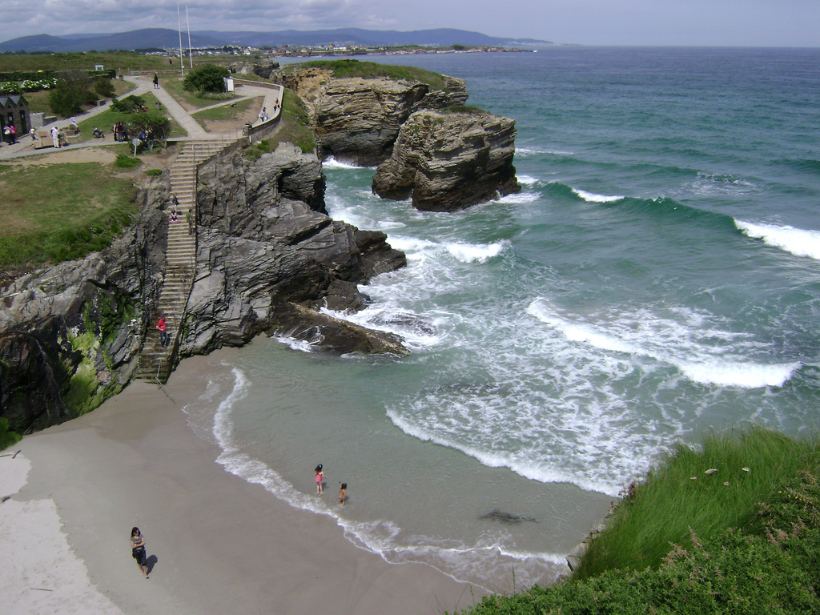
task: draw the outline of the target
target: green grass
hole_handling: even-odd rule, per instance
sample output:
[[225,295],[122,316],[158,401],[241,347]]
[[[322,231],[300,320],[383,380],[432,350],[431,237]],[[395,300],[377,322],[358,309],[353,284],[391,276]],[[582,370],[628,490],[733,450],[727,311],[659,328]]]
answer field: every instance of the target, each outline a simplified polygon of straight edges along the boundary
[[0,417],[0,451],[18,442],[22,437],[21,435],[15,432],[10,429],[8,419],[4,417]]
[[156,168],[150,168],[145,171],[145,174],[150,177],[157,177],[162,175],[163,171],[162,169]]
[[246,150],[246,156],[255,160],[265,153],[275,150],[279,143],[287,142],[294,143],[305,153],[314,152],[316,147],[315,136],[310,122],[310,118],[305,104],[292,90],[284,88],[280,125],[275,134],[270,139],[257,142]]
[[[770,494],[784,479],[794,476],[816,452],[816,444],[795,441],[777,433],[760,429],[753,429],[734,436],[713,436],[706,439],[701,452],[682,446],[664,463],[650,473],[645,482],[638,486],[636,497],[623,502],[612,517],[608,529],[593,542],[582,560],[577,576],[583,578],[611,569],[641,569],[647,566],[657,566],[669,550],[671,544],[688,545],[690,529],[703,539],[710,539],[727,528],[741,526],[753,516],[756,503]],[[716,468],[718,472],[710,476],[703,473],[709,468]]]
[[183,88],[182,80],[175,78],[167,78],[160,81],[160,85],[179,102],[185,104],[194,109],[198,109],[215,104],[221,101],[225,101],[230,100],[236,97],[234,93],[227,93],[213,94],[193,92],[188,91]]
[[32,54],[0,54],[0,72],[48,70],[60,71],[65,70],[93,70],[96,64],[103,64],[106,70],[110,69],[161,70],[169,67],[167,58],[124,52],[88,52],[86,53],[54,53]]
[[[581,573],[550,588],[535,587],[516,596],[489,596],[468,612],[472,615],[525,615],[571,613],[687,613],[799,613],[820,612],[820,576],[817,563],[820,552],[820,458],[815,442],[796,442],[776,433],[755,429],[732,438],[709,438],[701,454],[682,448],[636,490],[634,497],[620,505],[613,523],[591,544],[591,559],[585,559]],[[710,477],[702,473],[712,466],[719,471]]]
[[235,120],[255,105],[261,109],[261,102],[264,97],[256,97],[217,107],[197,112],[192,115],[201,125],[203,121],[226,121]]
[[0,164],[0,193],[5,195],[0,201],[0,218],[4,222],[0,227],[0,269],[7,270],[74,259],[106,247],[132,220],[137,210],[133,200],[133,188],[129,180],[112,176],[110,167],[94,163],[23,167]]
[[400,66],[348,59],[343,60],[317,60],[291,65],[293,68],[288,67],[289,70],[296,70],[300,67],[314,67],[327,69],[333,72],[334,77],[341,78],[359,77],[364,78],[375,78],[382,77],[422,82],[427,84],[434,90],[447,90],[446,83],[441,74],[411,66]]
[[121,169],[131,169],[136,167],[142,164],[141,160],[138,158],[126,155],[127,154],[118,154],[114,163],[114,166]]
[[[80,134],[80,141],[86,141],[94,139],[92,133],[94,127],[99,127],[105,134],[105,140],[109,141],[113,139],[112,126],[117,122],[126,120],[129,115],[128,113],[118,112],[112,109],[108,109],[95,116],[79,122]],[[157,109],[158,102],[160,106],[158,109],[166,115],[170,120],[171,126],[169,137],[176,137],[187,136],[187,132],[171,117],[167,110],[158,100],[151,92],[141,96],[146,100],[146,105],[150,110]]]

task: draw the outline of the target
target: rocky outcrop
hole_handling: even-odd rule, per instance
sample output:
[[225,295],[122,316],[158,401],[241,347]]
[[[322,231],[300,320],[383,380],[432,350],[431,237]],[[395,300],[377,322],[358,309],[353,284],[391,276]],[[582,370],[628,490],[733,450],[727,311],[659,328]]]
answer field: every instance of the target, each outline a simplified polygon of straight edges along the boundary
[[[180,338],[180,356],[203,353],[224,345],[242,345],[258,333],[279,331],[337,352],[405,352],[400,339],[389,334],[367,330],[318,311],[326,305],[336,311],[361,309],[367,302],[356,286],[377,274],[404,266],[404,254],[390,248],[383,233],[364,231],[329,218],[324,212],[324,182],[316,155],[303,155],[297,147],[286,144],[250,163],[239,149],[219,156],[200,168],[198,193],[198,246],[196,276]],[[170,195],[166,177],[156,179],[138,194],[139,220],[105,251],[19,277],[0,292],[0,415],[9,419],[11,429],[18,432],[42,428],[87,412],[118,391],[132,378],[147,328],[151,325],[164,274],[167,220],[162,210]]]
[[241,76],[256,76],[268,79],[280,66],[278,62],[266,58],[254,62],[233,64],[229,66],[231,73]]
[[413,112],[423,109],[442,109],[453,106],[463,105],[467,98],[465,81],[444,75],[444,89],[434,89],[423,82],[382,78],[334,78],[329,70],[312,67],[281,74],[279,78],[285,86],[295,91],[310,106],[321,157],[331,156],[362,166],[375,166],[389,157],[401,126]]
[[404,266],[404,255],[386,245],[384,234],[360,230],[329,218],[324,212],[324,186],[319,159],[285,143],[252,163],[236,152],[217,157],[200,168],[198,194],[200,220],[196,278],[189,300],[181,347],[182,354],[204,353],[223,345],[240,345],[261,332],[280,331],[337,352],[400,352],[401,343],[391,335],[362,330],[337,319],[320,315],[316,310],[325,304],[325,297],[331,293],[334,309],[362,309],[365,300],[355,287],[377,274]]
[[95,407],[122,388],[131,379],[149,315],[156,301],[162,277],[166,226],[160,208],[169,196],[164,183],[158,179],[137,195],[141,213],[138,222],[108,248],[79,260],[63,263],[22,276],[0,292],[0,414],[9,419],[12,429],[19,432],[41,428],[79,415]]
[[373,180],[373,191],[383,198],[396,199],[412,198],[413,205],[418,209],[437,211],[451,211],[488,200],[499,194],[503,195],[520,191],[513,164],[515,131],[515,124],[513,120],[481,112],[451,112],[421,111],[413,114],[401,128],[390,158],[379,166]]

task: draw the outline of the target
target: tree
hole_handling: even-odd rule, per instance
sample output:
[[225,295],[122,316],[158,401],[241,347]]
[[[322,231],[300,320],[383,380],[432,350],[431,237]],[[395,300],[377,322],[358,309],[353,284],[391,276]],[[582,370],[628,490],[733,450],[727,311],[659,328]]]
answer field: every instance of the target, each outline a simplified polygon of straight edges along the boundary
[[194,70],[185,77],[183,85],[185,90],[194,91],[216,93],[225,92],[223,78],[228,76],[229,72],[226,68],[208,64]]
[[56,85],[49,95],[49,106],[53,112],[63,117],[67,117],[80,112],[83,105],[96,102],[96,97],[90,90],[91,82],[87,75],[79,71],[70,71],[58,80]]
[[94,80],[94,92],[102,98],[112,98],[115,94],[115,89],[111,79],[104,77],[99,77]]

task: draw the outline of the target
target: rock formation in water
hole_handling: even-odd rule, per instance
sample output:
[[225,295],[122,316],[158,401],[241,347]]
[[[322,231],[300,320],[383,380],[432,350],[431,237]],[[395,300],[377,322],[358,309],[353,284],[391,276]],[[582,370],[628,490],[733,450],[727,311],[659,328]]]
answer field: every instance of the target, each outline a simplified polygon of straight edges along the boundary
[[467,98],[465,83],[459,79],[444,76],[445,89],[435,90],[425,83],[383,78],[333,78],[329,70],[318,68],[307,68],[281,77],[282,82],[302,97],[311,107],[320,154],[323,158],[330,156],[362,166],[376,165],[389,157],[401,126],[414,111],[421,109],[435,109],[464,104]]
[[[219,155],[200,169],[197,271],[180,340],[180,357],[210,351],[223,345],[242,345],[258,333],[279,331],[337,352],[406,352],[398,337],[361,328],[317,311],[325,305],[335,310],[361,309],[366,301],[356,287],[378,273],[404,266],[404,255],[387,245],[383,233],[364,231],[329,218],[324,212],[324,181],[319,160],[287,144],[253,162],[245,159],[241,150]],[[9,419],[12,430],[19,432],[42,428],[82,414],[116,393],[132,378],[146,330],[152,323],[164,273],[167,219],[162,210],[170,195],[166,177],[154,179],[139,195],[140,219],[106,250],[19,277],[0,291],[0,415]]]
[[515,150],[515,124],[513,120],[473,110],[461,112],[420,111],[413,114],[402,126],[390,158],[379,166],[373,180],[373,191],[383,198],[398,199],[412,198],[413,205],[421,210],[451,211],[489,200],[498,194],[503,195],[520,191],[512,161]]

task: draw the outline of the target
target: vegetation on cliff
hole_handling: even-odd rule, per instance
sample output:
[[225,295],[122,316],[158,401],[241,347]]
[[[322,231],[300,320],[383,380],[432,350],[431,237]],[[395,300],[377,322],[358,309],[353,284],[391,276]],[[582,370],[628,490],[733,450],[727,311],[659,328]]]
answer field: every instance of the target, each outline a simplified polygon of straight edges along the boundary
[[448,83],[444,77],[438,73],[415,67],[407,66],[390,65],[351,59],[343,60],[320,60],[305,62],[294,66],[295,70],[306,66],[330,70],[335,78],[385,78],[397,80],[417,81],[429,85],[432,90],[448,90]]
[[764,429],[754,429],[735,436],[708,438],[700,452],[681,446],[619,505],[606,530],[593,540],[574,577],[551,588],[536,587],[519,595],[487,598],[470,611],[471,615],[610,612],[627,613],[667,612],[686,613],[731,612],[743,613],[772,612],[799,613],[820,611],[818,560],[820,553],[820,487],[817,480],[820,461],[816,442],[795,441]]
[[112,176],[111,168],[94,163],[24,166],[0,165],[0,191],[5,196],[0,202],[0,217],[4,222],[0,231],[0,270],[16,269],[21,267],[74,259],[104,248],[131,222],[136,210],[133,200],[133,188],[130,179]]

